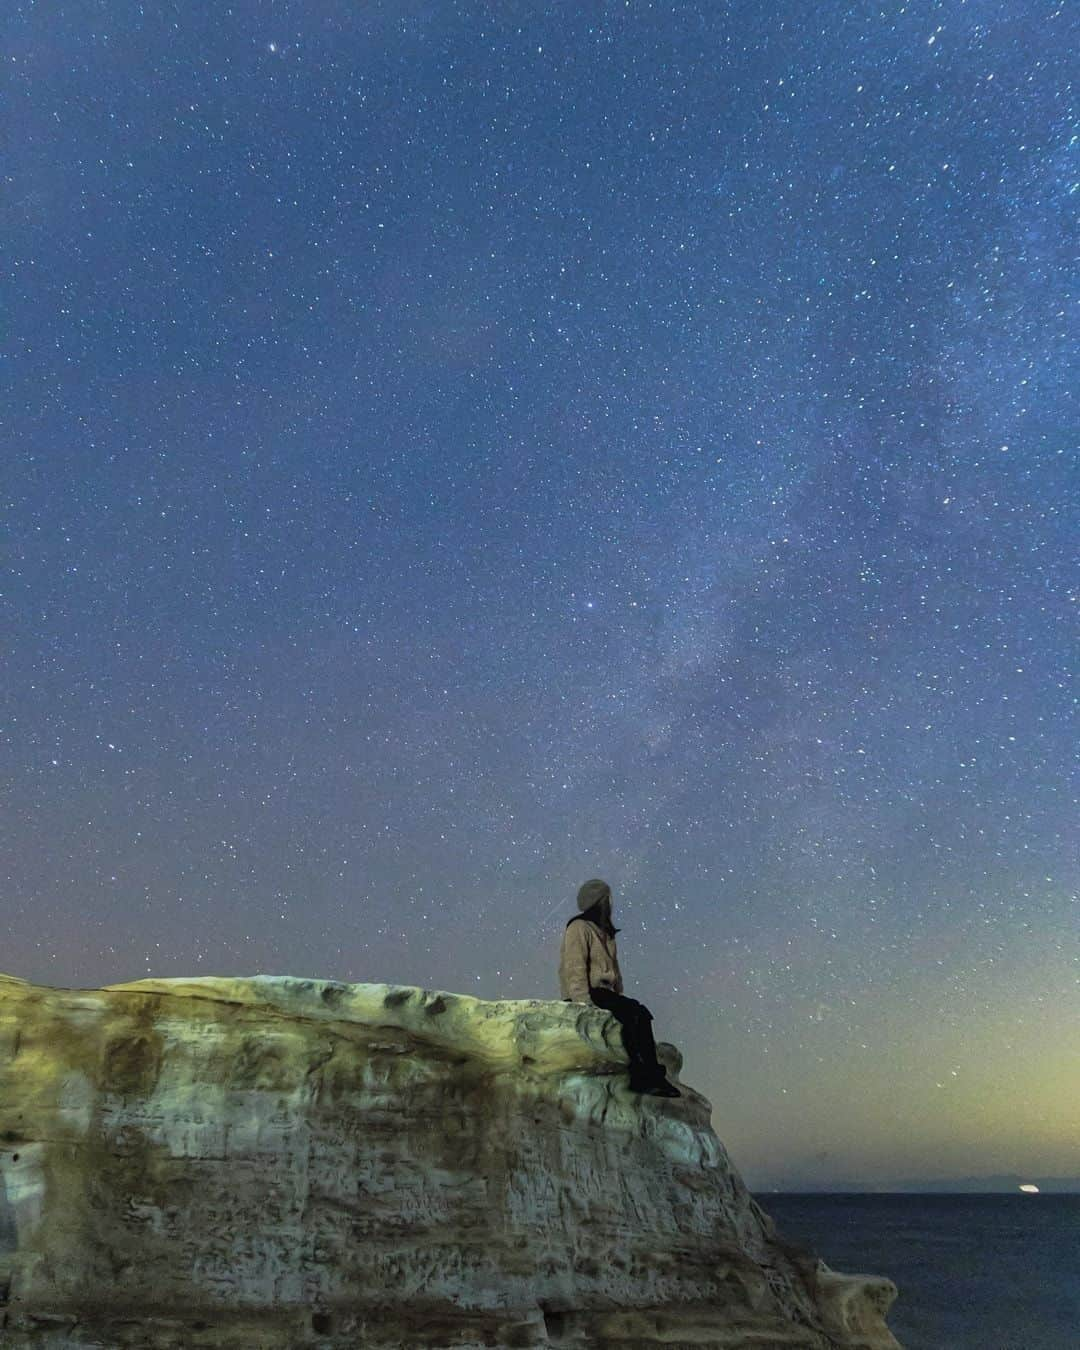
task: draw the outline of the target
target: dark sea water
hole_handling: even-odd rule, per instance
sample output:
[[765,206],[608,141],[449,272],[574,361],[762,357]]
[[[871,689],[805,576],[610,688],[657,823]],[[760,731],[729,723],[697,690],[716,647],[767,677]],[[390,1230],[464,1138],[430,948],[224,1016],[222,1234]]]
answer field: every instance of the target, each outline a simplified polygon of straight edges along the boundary
[[763,1193],[755,1197],[785,1237],[812,1250],[838,1271],[888,1275],[900,1289],[888,1323],[905,1350],[1080,1350],[1080,1194],[899,1195],[804,1195]]

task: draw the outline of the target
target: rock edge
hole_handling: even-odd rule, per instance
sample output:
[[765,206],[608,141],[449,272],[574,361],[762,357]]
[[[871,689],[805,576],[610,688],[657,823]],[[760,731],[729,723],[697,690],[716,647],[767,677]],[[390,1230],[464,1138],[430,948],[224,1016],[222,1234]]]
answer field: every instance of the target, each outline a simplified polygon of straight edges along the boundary
[[[473,1347],[790,1347],[806,1350],[895,1350],[884,1319],[897,1290],[886,1278],[840,1274],[784,1240],[746,1189],[713,1131],[709,1101],[680,1081],[681,1099],[657,1099],[629,1093],[619,1024],[602,1009],[550,1000],[493,1001],[412,987],[260,975],[141,980],[94,990],[55,989],[0,975],[0,1342],[14,1350],[106,1347],[175,1350],[369,1347],[373,1350],[469,1350]],[[674,1082],[683,1064],[674,1045],[657,1047]]]

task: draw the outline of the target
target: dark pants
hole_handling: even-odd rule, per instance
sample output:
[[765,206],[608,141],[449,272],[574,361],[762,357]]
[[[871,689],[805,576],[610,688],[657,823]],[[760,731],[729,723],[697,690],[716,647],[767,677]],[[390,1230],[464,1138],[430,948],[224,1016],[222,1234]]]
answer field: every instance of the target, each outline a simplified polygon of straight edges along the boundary
[[651,1011],[639,1001],[616,993],[605,987],[594,986],[589,989],[593,1004],[611,1012],[621,1024],[623,1043],[630,1061],[630,1079],[635,1086],[649,1086],[666,1079],[666,1071],[657,1058],[656,1047],[651,1024],[653,1019]]

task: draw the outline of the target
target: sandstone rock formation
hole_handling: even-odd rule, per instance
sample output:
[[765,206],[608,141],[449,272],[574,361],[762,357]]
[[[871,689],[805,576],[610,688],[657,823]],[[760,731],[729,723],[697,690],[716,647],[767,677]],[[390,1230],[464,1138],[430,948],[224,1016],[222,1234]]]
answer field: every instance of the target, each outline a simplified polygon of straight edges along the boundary
[[[410,1350],[477,1347],[740,1347],[826,1350],[897,1347],[883,1320],[896,1289],[884,1278],[841,1275],[783,1242],[743,1185],[711,1127],[709,1102],[684,1084],[680,1100],[630,1094],[619,1025],[601,1009],[552,1001],[491,1001],[415,988],[276,977],[143,980],[98,990],[51,989],[0,976],[0,1344],[7,1350],[137,1347],[141,1350],[299,1350],[308,1347]],[[660,1046],[674,1082],[682,1062],[673,1046]]]

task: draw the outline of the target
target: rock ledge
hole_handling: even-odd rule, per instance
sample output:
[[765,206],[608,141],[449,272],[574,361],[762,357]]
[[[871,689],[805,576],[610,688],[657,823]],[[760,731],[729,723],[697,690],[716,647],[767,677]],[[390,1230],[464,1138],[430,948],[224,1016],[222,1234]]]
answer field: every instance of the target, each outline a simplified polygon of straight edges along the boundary
[[[295,1350],[469,1350],[490,1347],[704,1350],[897,1350],[884,1321],[896,1288],[883,1277],[842,1275],[782,1240],[743,1184],[710,1126],[710,1104],[682,1082],[679,1100],[630,1094],[619,1025],[602,1009],[547,1000],[496,1001],[410,987],[268,976],[145,980],[94,990],[51,989],[0,975],[0,1343],[8,1350]],[[659,1048],[676,1082],[682,1059],[673,1045]]]

